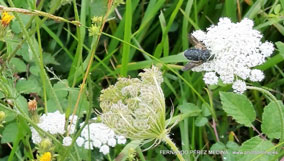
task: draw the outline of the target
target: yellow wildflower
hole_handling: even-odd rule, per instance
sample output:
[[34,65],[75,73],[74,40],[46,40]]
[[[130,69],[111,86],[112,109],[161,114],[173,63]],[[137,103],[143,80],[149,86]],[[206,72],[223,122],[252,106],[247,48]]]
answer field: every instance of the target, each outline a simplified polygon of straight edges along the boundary
[[14,17],[14,16],[9,14],[9,13],[5,11],[2,13],[1,22],[1,23],[3,27],[7,27],[10,23],[11,21]]
[[40,161],[51,161],[51,153],[50,152],[46,152],[40,157]]

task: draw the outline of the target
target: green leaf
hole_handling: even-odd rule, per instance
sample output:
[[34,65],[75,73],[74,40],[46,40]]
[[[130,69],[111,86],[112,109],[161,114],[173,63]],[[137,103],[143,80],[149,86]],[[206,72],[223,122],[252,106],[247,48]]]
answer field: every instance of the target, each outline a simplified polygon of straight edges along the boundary
[[21,59],[17,58],[15,58],[15,57],[11,59],[10,63],[12,66],[13,67],[14,67],[17,73],[27,72],[26,71],[26,64]]
[[30,73],[35,76],[39,76],[40,70],[40,68],[38,66],[34,65],[33,64],[30,68]]
[[[278,108],[276,102],[270,102],[264,109],[264,111],[262,117],[262,122],[261,126],[262,132],[266,134],[269,138],[274,139],[272,138],[278,139],[280,138],[281,132],[281,124],[280,115],[278,111]],[[282,112],[284,115],[284,107],[282,102],[280,101],[279,100],[279,104],[281,104],[282,108]],[[284,129],[282,129],[283,131],[284,133]]]
[[188,113],[192,111],[198,111],[196,110],[201,111],[199,107],[194,104],[190,103],[185,103],[183,104],[178,106],[178,108],[181,112],[182,113]]
[[[274,146],[270,141],[264,140],[257,136],[248,140],[243,143],[239,151],[247,154],[238,154],[238,156],[237,156],[239,161],[250,161],[254,159],[259,155],[263,154],[264,153]],[[271,155],[262,155],[261,157],[257,158],[257,161],[266,161],[270,160],[275,156]]]
[[26,98],[21,95],[17,97],[15,101],[15,102],[19,108],[21,108],[27,115],[28,113],[28,103],[26,99]]
[[250,127],[253,125],[250,123],[254,121],[256,117],[256,113],[252,104],[248,99],[247,97],[243,95],[237,94],[230,92],[220,92],[221,101],[223,106],[222,106],[224,110],[228,115],[233,117],[237,122],[244,125],[248,127]]
[[71,88],[68,86],[68,82],[67,80],[64,80],[60,81],[53,85],[55,86],[53,87],[56,94],[58,98],[65,98],[68,94],[68,88]]
[[195,126],[201,127],[202,126],[206,125],[208,121],[209,120],[205,117],[200,116],[196,118],[198,119],[195,120]]
[[55,60],[54,56],[53,56],[49,53],[45,53],[47,52],[43,53],[43,61],[45,65],[49,64],[58,65],[60,64]]
[[6,125],[5,126],[4,130],[3,131],[1,142],[2,144],[5,143],[13,142],[16,138],[19,131],[18,130],[17,123],[15,122],[11,122],[13,123],[10,123]]
[[217,142],[211,146],[210,149],[210,150],[214,150],[217,151],[226,150],[226,147],[224,143],[221,142]]
[[20,79],[16,84],[16,88],[19,93],[29,94],[30,93],[40,93],[41,89],[41,88],[38,81],[37,81],[35,77],[30,77],[26,80],[24,79]]
[[210,110],[208,109],[210,108],[209,104],[203,103],[202,106],[202,115],[205,116],[210,116],[211,114]]

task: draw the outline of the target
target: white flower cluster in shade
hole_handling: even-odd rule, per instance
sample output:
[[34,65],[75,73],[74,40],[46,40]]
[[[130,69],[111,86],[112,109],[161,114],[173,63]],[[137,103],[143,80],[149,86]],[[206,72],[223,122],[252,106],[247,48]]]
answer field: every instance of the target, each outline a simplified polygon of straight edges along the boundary
[[[44,114],[40,117],[39,121],[40,122],[36,125],[44,131],[49,133],[53,135],[58,135],[56,134],[62,135],[66,132],[65,127],[66,120],[65,119],[65,114],[62,114],[58,111],[56,111],[56,112]],[[31,127],[32,136],[32,140],[34,144],[38,144],[43,140],[41,139],[45,137],[43,136],[42,136],[37,132],[35,128]],[[72,124],[67,127],[70,128],[69,134],[73,134],[75,131],[75,126],[78,118],[75,114],[74,117]],[[70,116],[69,119],[69,123],[71,122],[72,116]],[[64,144],[64,140],[63,141],[64,146],[66,143]],[[65,141],[66,142],[66,139]]]
[[[117,143],[118,144],[125,144],[126,142],[126,138],[123,136],[116,135],[114,131],[104,124],[102,123],[91,123],[84,127],[84,128],[81,133],[80,137],[77,138],[76,142],[78,146],[87,149],[99,148],[99,151],[105,155],[109,153],[110,149],[110,147],[115,147]],[[83,126],[83,122],[80,126],[82,127]]]
[[225,84],[233,84],[232,89],[233,87],[235,93],[243,93],[246,89],[246,84],[244,81],[248,79],[253,82],[258,82],[264,79],[264,73],[260,70],[251,68],[262,64],[266,61],[264,60],[273,53],[274,48],[273,44],[267,41],[263,43],[261,42],[262,34],[258,31],[253,29],[253,21],[245,18],[241,22],[237,23],[232,23],[229,18],[220,18],[218,24],[207,28],[207,32],[202,31],[198,30],[191,34],[198,40],[204,43],[207,48],[210,52],[213,58],[212,60],[206,62],[201,65],[191,69],[198,72],[205,71],[204,80],[206,84],[212,85],[217,84],[220,79]]

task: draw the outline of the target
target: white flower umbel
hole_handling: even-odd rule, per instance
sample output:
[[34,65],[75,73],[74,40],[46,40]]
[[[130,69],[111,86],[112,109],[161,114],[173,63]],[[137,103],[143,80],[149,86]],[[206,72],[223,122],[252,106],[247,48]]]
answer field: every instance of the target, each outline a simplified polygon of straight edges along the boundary
[[[86,125],[82,131],[80,137],[77,138],[76,142],[79,147],[83,147],[86,149],[88,149],[99,148],[100,150],[104,155],[108,154],[110,150],[109,146],[111,147],[115,147],[117,143],[118,144],[124,144],[126,143],[126,139],[124,136],[116,135],[114,131],[104,124],[102,123],[91,123],[87,125]],[[84,124],[81,124],[81,128],[83,125]],[[97,120],[95,119],[94,119],[92,120]]]
[[72,143],[72,138],[68,136],[66,137],[64,137],[63,140],[63,145],[66,146],[70,146]]
[[[264,63],[266,58],[272,54],[274,49],[273,44],[269,42],[261,43],[262,34],[258,31],[253,28],[253,21],[246,18],[238,23],[232,23],[229,18],[220,18],[218,24],[207,28],[207,32],[205,32],[198,30],[191,34],[200,41],[203,42],[212,55],[213,59],[203,64],[192,69],[194,71],[200,72],[201,71],[205,71],[204,80],[206,84],[216,84],[216,78],[222,80],[223,83],[228,84],[234,83],[234,87],[242,87],[241,90],[237,90],[241,88],[235,88],[234,91],[238,91],[239,94],[245,91],[246,86],[243,85],[245,80],[249,79],[254,82],[260,81],[264,79],[264,75],[262,71],[253,69],[252,68],[256,66],[260,65]],[[235,82],[238,80],[243,80],[242,84],[241,82]],[[216,73],[215,77],[213,73]]]
[[[39,121],[40,122],[36,125],[44,131],[49,133],[53,135],[63,135],[66,131],[65,127],[66,122],[65,118],[65,114],[61,114],[59,111],[56,111],[56,112],[44,114],[40,117]],[[42,136],[32,127],[31,126],[32,138],[33,143],[38,144],[43,140],[41,139],[45,137],[43,136]],[[72,124],[70,130],[69,134],[73,134],[75,131],[75,127],[78,116],[74,116],[74,119]],[[63,140],[63,144],[67,145],[67,142]],[[69,121],[68,123],[70,123],[70,118]],[[72,139],[71,140],[72,142]]]

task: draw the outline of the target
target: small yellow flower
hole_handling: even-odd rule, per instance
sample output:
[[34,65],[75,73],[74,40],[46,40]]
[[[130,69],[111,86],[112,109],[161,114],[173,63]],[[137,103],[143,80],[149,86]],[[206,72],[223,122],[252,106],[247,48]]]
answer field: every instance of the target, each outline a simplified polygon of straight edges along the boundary
[[51,153],[50,152],[46,152],[40,157],[40,161],[51,161]]
[[7,27],[10,23],[11,21],[14,17],[14,16],[9,14],[9,13],[5,11],[2,13],[1,22],[1,23],[3,27]]

